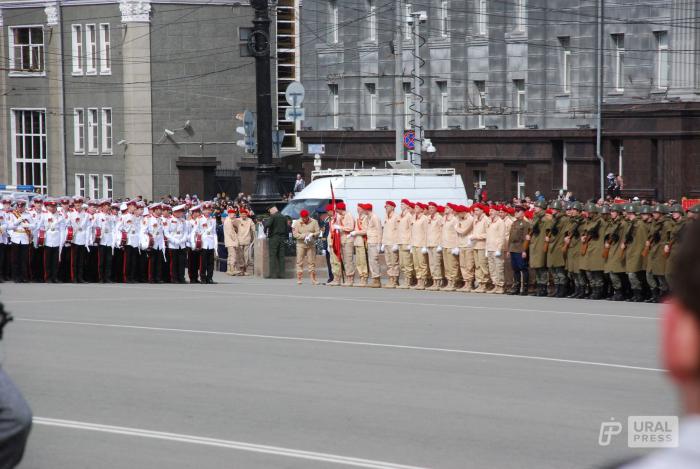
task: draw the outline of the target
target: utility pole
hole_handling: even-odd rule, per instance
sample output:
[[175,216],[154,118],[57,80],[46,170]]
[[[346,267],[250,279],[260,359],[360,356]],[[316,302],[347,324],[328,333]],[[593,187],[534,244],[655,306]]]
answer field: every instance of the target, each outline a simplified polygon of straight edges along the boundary
[[403,113],[409,112],[405,108],[402,114],[398,111],[404,107],[398,103],[403,102],[403,30],[405,19],[403,9],[403,0],[397,0],[395,3],[396,12],[395,57],[395,73],[394,96],[394,104],[393,108],[394,112],[395,140],[395,160],[398,161],[404,160],[403,136],[404,130],[404,118]]
[[420,168],[422,153],[423,137],[422,116],[421,112],[422,104],[422,97],[420,93],[420,85],[421,81],[420,74],[421,61],[420,56],[420,31],[419,24],[427,21],[427,15],[425,11],[420,11],[416,12],[411,12],[411,17],[414,47],[413,76],[413,90],[414,98],[413,102],[414,112],[414,120],[413,124],[415,135],[415,143],[413,153],[413,163]]
[[254,25],[249,46],[256,62],[257,154],[258,161],[255,191],[252,197],[254,210],[258,213],[263,212],[266,206],[281,201],[276,175],[277,167],[273,164],[272,151],[272,117],[270,54],[270,20],[268,4],[268,0],[250,0],[255,13]]

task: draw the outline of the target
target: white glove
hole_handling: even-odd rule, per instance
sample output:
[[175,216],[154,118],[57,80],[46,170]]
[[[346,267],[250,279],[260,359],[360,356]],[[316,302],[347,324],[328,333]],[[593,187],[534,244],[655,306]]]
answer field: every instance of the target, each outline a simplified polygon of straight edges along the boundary
[[396,244],[392,246],[392,252],[398,252],[399,250],[399,245]]
[[327,252],[325,249],[323,250],[322,251],[322,255],[325,256],[326,256]]
[[427,247],[423,247],[422,249],[421,247],[421,253],[424,254],[428,254],[428,249]]
[[350,237],[354,237],[356,235],[356,231],[352,231],[347,235]]
[[385,253],[385,247],[383,243],[382,245],[380,245],[379,251],[383,253],[384,251]]
[[468,237],[467,240],[467,247],[472,247],[473,245],[473,241],[471,237]]
[[453,248],[451,251],[452,255],[457,256],[459,255],[460,251],[460,249],[458,248]]
[[412,251],[413,246],[412,245],[408,245],[407,247],[408,251]]
[[437,246],[436,251],[436,252],[441,253],[443,250],[442,246]]
[[500,250],[496,250],[498,251],[495,251],[494,255],[496,256],[494,257],[498,257],[500,258],[502,254]]
[[312,237],[312,235],[311,234],[307,234],[304,240],[306,242],[304,243],[309,243],[311,241]]
[[333,227],[334,230],[342,230],[342,227],[340,225],[336,224],[334,224]]

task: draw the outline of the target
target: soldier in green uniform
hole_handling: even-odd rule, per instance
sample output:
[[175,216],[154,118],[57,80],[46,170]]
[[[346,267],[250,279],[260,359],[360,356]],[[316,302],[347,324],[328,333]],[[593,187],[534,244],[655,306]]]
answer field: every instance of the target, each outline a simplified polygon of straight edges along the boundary
[[[671,208],[671,217],[669,237],[667,242],[664,247],[664,254],[667,258],[667,265],[669,266],[673,265],[675,257],[679,251],[678,249],[674,249],[674,246],[679,245],[681,241],[687,220],[684,216],[684,211],[682,205],[678,204],[674,204]],[[671,282],[670,276],[672,269],[668,268],[666,272],[666,281],[670,286]]]
[[[593,204],[588,204],[587,208],[590,215],[588,222],[584,226],[584,232],[581,239],[583,245],[581,249],[583,264],[586,268],[586,273],[591,291],[589,297],[590,299],[599,300],[603,298],[604,279],[603,278],[604,260],[602,255],[604,239],[603,234],[605,230],[606,222],[598,212],[598,208]],[[609,207],[602,207],[600,212],[609,211]]]
[[529,250],[528,254],[530,266],[535,271],[536,283],[537,287],[534,293],[535,296],[547,296],[548,278],[545,247],[545,237],[544,220],[545,210],[547,205],[545,201],[538,201],[535,205],[529,244]]
[[588,220],[581,215],[584,206],[579,202],[573,202],[569,208],[569,219],[566,231],[563,250],[565,251],[566,259],[566,269],[571,283],[574,287],[573,291],[568,295],[568,298],[582,298],[585,294],[587,287],[587,280],[581,269],[581,259],[580,246],[581,226]]
[[630,204],[625,207],[627,219],[627,224],[622,235],[622,244],[621,248],[625,256],[625,268],[632,292],[632,296],[630,301],[639,302],[644,300],[644,291],[645,281],[643,252],[645,243],[649,235],[648,226],[639,216],[643,213],[651,214],[651,207],[648,206],[640,207]]
[[610,219],[604,233],[604,243],[603,256],[605,260],[604,272],[609,276],[613,291],[612,301],[625,301],[624,286],[622,276],[626,276],[625,263],[625,252],[621,249],[623,237],[622,235],[626,229],[626,222],[622,219],[621,214],[623,208],[618,204],[613,204],[610,209]]
[[568,217],[562,214],[563,206],[562,202],[557,200],[551,204],[550,208],[553,213],[551,218],[545,225],[545,240],[548,245],[547,258],[547,267],[553,279],[555,287],[555,292],[550,296],[561,298],[566,297],[567,277],[565,269],[566,262],[563,248],[566,235],[565,229],[568,225]]
[[277,207],[273,205],[268,210],[270,217],[265,220],[263,224],[269,239],[269,274],[270,278],[277,278],[281,279],[285,277],[285,244],[288,237],[288,229],[287,218],[278,211]]
[[[527,295],[529,283],[529,272],[527,255],[523,256],[525,249],[524,247],[530,226],[529,222],[524,217],[525,207],[521,206],[515,206],[515,219],[510,228],[508,239],[508,251],[511,262],[511,267],[513,271],[513,284],[511,290],[507,293],[510,295]],[[523,285],[522,294],[521,291],[521,285]]]
[[648,253],[647,266],[646,271],[647,281],[652,291],[651,297],[646,301],[654,303],[659,302],[662,297],[668,292],[668,288],[665,277],[666,271],[666,258],[664,254],[664,247],[669,238],[670,222],[666,217],[667,209],[665,205],[656,205],[653,210],[653,219],[651,223],[649,239],[646,240],[645,248]]

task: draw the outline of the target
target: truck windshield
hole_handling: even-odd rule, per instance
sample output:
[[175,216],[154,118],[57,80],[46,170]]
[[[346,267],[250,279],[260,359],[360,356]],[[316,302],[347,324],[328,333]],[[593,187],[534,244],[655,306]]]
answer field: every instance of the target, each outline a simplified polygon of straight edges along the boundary
[[328,201],[325,199],[296,199],[289,202],[281,212],[284,215],[294,219],[299,218],[301,210],[305,209],[308,210],[311,216],[316,218],[317,214],[316,210],[321,207],[325,207]]

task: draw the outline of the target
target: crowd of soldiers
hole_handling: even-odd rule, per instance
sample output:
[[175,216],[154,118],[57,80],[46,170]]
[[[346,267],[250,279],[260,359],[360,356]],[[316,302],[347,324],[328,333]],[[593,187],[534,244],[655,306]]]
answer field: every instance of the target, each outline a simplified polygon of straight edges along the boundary
[[177,205],[155,203],[148,205],[140,200],[113,202],[109,200],[85,200],[81,197],[52,199],[35,196],[30,203],[23,199],[2,198],[3,209],[0,213],[0,278],[17,282],[69,282],[82,283],[91,282],[110,283],[115,282],[186,283],[185,275],[186,269],[191,283],[214,283],[213,276],[217,244],[217,224],[212,212],[214,203],[193,201]]
[[[330,204],[320,211],[320,225],[305,210],[293,224],[293,235],[297,243],[297,282],[302,284],[304,265],[309,270],[312,281],[316,285],[314,240],[319,237],[326,238],[331,277],[327,285],[453,291],[578,298],[657,302],[668,293],[668,267],[672,261],[686,224],[700,216],[700,205],[693,206],[687,214],[680,204],[659,204],[654,206],[637,203],[613,204],[554,201],[550,203],[541,201],[528,205],[506,205],[477,203],[470,206],[414,202],[403,199],[398,210],[396,202],[386,201],[383,222],[375,212],[372,204],[358,204],[355,218],[343,203]],[[506,291],[506,258],[510,261],[512,273],[510,289]],[[382,284],[380,258],[383,254],[388,281]],[[530,270],[534,271],[534,286],[530,282]]]

